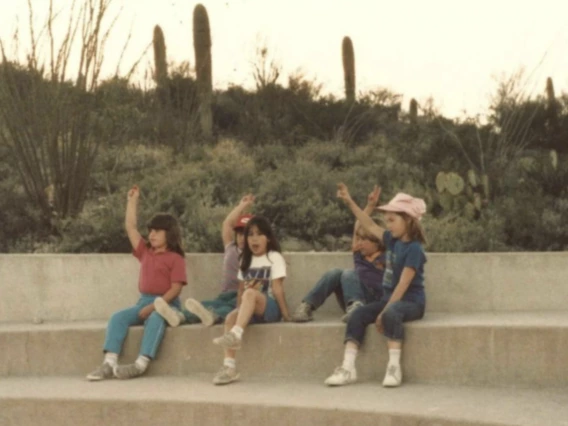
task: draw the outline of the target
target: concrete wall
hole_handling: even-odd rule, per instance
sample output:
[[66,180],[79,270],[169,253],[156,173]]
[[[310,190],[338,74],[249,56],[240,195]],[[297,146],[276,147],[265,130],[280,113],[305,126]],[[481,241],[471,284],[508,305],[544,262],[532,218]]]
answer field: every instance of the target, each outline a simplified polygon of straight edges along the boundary
[[[84,255],[15,255],[0,255],[0,322],[27,322],[40,318],[47,321],[66,321],[106,319],[116,310],[133,304],[137,298],[138,262],[132,256],[124,254]],[[492,253],[470,254],[429,254],[426,269],[426,281],[429,312],[469,312],[482,311],[565,310],[568,297],[568,252],[553,253]],[[352,266],[351,255],[346,253],[284,253],[288,266],[288,277],[286,281],[287,300],[292,310],[325,271],[334,268],[346,268]],[[186,258],[190,283],[184,291],[183,299],[190,296],[202,299],[214,297],[218,293],[222,262],[222,254],[189,254]],[[320,312],[340,314],[335,302],[331,299]]]

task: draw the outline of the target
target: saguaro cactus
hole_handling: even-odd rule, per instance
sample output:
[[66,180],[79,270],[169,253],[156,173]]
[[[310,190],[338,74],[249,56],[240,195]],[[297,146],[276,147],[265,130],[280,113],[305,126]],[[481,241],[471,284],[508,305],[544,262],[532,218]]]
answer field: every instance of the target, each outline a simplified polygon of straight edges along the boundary
[[345,91],[345,97],[348,102],[354,102],[355,100],[356,74],[355,76],[355,60],[353,44],[350,38],[346,36],[343,38],[342,47],[342,56],[344,73]]
[[195,63],[197,82],[199,101],[199,115],[202,134],[206,137],[211,137],[213,124],[211,107],[212,99],[212,69],[211,44],[210,26],[207,11],[203,5],[199,4],[195,6],[193,14],[193,35],[195,58]]
[[417,102],[413,97],[410,101],[409,110],[410,123],[414,124],[417,122],[418,110],[418,104]]
[[166,48],[164,36],[161,28],[158,24],[154,28],[153,39],[154,59],[155,69],[154,78],[158,87],[163,87],[167,79],[168,73],[166,57]]
[[558,116],[557,118],[558,111],[557,104],[555,96],[554,88],[552,79],[548,76],[546,83],[547,107],[547,112],[548,116],[549,124],[554,127],[557,123]]

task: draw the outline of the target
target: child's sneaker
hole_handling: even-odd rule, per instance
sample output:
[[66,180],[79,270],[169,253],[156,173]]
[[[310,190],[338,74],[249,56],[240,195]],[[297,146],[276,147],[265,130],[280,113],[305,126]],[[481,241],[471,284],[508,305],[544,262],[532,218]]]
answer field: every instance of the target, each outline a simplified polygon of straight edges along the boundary
[[156,311],[162,316],[171,327],[177,327],[180,323],[185,321],[184,315],[178,310],[171,307],[162,297],[159,297],[154,300],[154,307]]
[[240,376],[236,369],[231,367],[223,366],[216,374],[213,379],[213,383],[216,385],[223,385],[231,383],[239,379]]
[[292,322],[307,322],[313,320],[313,313],[312,315],[313,310],[312,306],[308,303],[302,302],[295,311],[292,315]]
[[347,308],[346,313],[342,318],[343,323],[348,323],[349,320],[354,311],[360,307],[364,306],[363,302],[357,301],[353,301]]
[[357,378],[356,370],[354,369],[350,371],[342,367],[337,367],[333,374],[326,379],[324,383],[329,386],[340,386],[345,385],[356,382]]
[[103,363],[93,371],[86,376],[86,379],[90,381],[99,381],[112,378],[114,377],[113,371],[113,367],[107,363]]
[[118,365],[113,368],[114,375],[119,379],[129,379],[139,377],[145,373],[146,369],[142,368],[136,363],[125,365]]
[[402,379],[402,371],[400,365],[387,365],[387,370],[382,385],[385,387],[397,387],[401,385]]
[[236,350],[241,349],[241,339],[238,338],[237,335],[229,331],[222,336],[217,338],[213,339],[213,343],[222,346],[227,349]]
[[211,326],[217,322],[219,318],[215,313],[209,310],[198,301],[192,298],[188,298],[185,303],[186,309],[197,316],[205,326]]

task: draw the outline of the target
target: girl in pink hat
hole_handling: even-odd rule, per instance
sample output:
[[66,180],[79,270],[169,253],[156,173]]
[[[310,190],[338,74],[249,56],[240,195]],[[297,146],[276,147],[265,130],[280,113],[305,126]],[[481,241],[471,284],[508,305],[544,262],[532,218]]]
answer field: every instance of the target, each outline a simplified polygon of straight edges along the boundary
[[389,353],[389,359],[383,383],[384,387],[398,387],[402,381],[402,371],[400,363],[402,344],[404,337],[403,322],[421,319],[425,312],[424,267],[426,259],[423,247],[426,241],[420,220],[426,209],[425,201],[400,192],[388,203],[377,208],[385,213],[386,229],[376,224],[367,213],[360,209],[350,196],[347,186],[341,183],[338,186],[337,196],[344,201],[365,229],[383,242],[386,248],[386,267],[383,280],[383,298],[379,301],[368,304],[356,310],[350,318],[346,329],[344,361],[324,383],[330,386],[345,385],[356,381],[355,361],[360,346],[363,342],[366,327],[371,323],[375,323],[377,330],[386,336]]

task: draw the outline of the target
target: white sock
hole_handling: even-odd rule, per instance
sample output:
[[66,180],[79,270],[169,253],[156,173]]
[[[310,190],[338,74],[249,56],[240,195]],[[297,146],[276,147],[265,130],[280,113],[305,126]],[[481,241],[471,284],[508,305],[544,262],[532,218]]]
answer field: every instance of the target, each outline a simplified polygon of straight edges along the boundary
[[223,365],[230,368],[235,369],[236,369],[236,360],[233,358],[224,358]]
[[144,372],[147,368],[149,364],[150,360],[151,359],[145,356],[139,355],[135,362],[135,363],[139,369],[140,368]]
[[234,333],[239,339],[242,339],[242,336],[244,332],[243,328],[239,326],[235,325],[235,327],[234,325],[230,331],[230,332]]
[[107,352],[106,354],[105,352],[103,363],[105,363],[113,367],[117,365],[118,361],[118,354],[116,353]]
[[396,366],[400,365],[401,349],[389,349],[389,360],[388,364],[391,365],[396,365]]
[[358,350],[359,349],[353,348],[345,348],[343,364],[342,363],[342,368],[347,369],[345,370],[351,371],[355,370],[355,361],[357,356]]

